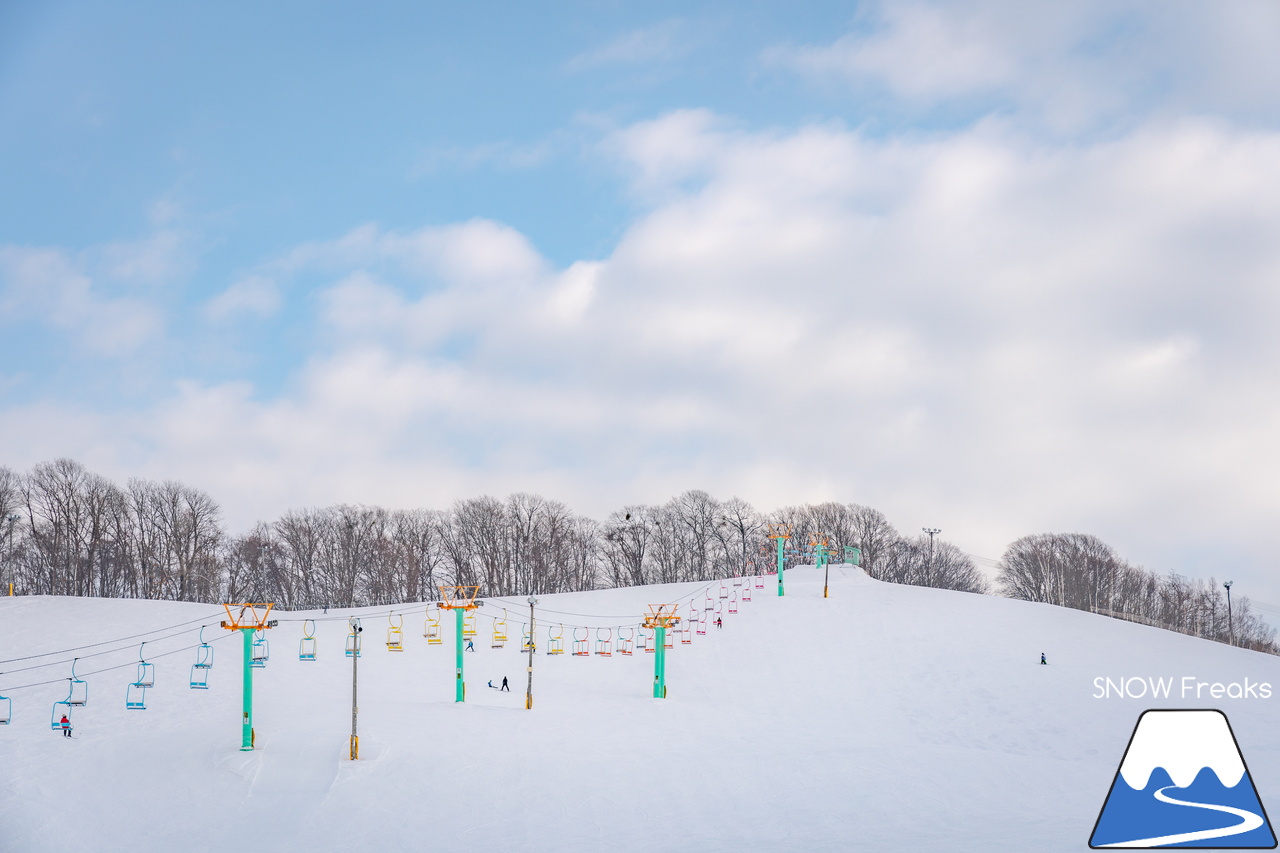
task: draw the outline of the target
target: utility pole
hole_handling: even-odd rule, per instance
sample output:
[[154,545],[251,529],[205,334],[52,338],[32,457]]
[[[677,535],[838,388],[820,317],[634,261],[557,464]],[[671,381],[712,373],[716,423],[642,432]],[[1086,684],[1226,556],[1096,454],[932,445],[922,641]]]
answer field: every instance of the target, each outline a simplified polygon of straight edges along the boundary
[[534,640],[536,627],[534,612],[534,608],[537,602],[536,598],[531,596],[527,599],[530,606],[530,627],[528,647],[528,662],[527,666],[528,680],[526,699],[526,708],[531,710],[533,701],[532,692],[533,660],[535,644]]
[[939,529],[926,527],[921,529],[929,535],[929,548],[928,569],[932,570],[932,565],[934,553],[934,536],[942,531]]
[[350,739],[350,760],[358,760],[358,733],[357,729],[358,707],[357,682],[359,651],[360,642],[359,635],[363,630],[358,617],[350,617],[349,626],[352,634],[355,638],[355,652],[351,656],[353,666],[352,695],[352,727]]
[[1224,585],[1227,595],[1229,626],[1229,634],[1230,644],[1234,646],[1234,634],[1230,592],[1233,581],[1226,581]]
[[7,534],[7,543],[6,564],[9,571],[9,576],[8,593],[11,598],[14,594],[13,549],[12,543],[13,531],[15,523],[19,520],[20,516],[15,513],[10,513],[6,519],[8,523]]

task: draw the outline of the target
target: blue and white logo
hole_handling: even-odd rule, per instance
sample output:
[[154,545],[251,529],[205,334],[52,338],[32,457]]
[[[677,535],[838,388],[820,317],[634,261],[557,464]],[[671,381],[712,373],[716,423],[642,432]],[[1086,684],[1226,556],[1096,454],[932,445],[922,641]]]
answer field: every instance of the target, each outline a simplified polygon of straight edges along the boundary
[[1270,849],[1278,844],[1225,714],[1217,710],[1148,710],[1140,716],[1090,839],[1090,848],[1161,848]]

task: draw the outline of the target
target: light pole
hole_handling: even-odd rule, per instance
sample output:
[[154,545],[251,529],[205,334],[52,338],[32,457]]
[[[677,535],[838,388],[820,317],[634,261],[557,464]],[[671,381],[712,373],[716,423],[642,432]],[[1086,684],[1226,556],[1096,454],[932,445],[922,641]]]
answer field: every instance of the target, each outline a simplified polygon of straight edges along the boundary
[[932,564],[934,553],[934,536],[942,531],[939,529],[926,527],[921,529],[929,535],[929,547],[928,570],[932,571]]
[[534,608],[537,602],[536,598],[531,596],[527,599],[530,607],[530,626],[528,648],[528,662],[527,666],[528,678],[528,682],[526,698],[526,709],[532,709],[532,682],[533,668],[532,664],[535,645],[536,627],[535,623]]
[[1234,635],[1230,593],[1230,591],[1233,581],[1226,581],[1224,585],[1227,595],[1229,626],[1229,636],[1230,644],[1234,646]]
[[14,526],[20,517],[15,513],[10,513],[6,519],[8,523],[7,532],[7,539],[6,562],[10,579],[8,589],[9,596],[12,597],[14,593],[14,575],[12,566],[13,560],[13,555],[12,538]]

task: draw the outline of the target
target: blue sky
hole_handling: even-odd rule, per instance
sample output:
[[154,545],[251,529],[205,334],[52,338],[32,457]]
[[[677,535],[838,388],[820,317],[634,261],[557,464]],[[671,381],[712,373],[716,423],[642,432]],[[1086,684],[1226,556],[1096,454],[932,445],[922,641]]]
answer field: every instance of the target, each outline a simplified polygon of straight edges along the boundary
[[626,503],[661,501],[688,487],[744,497],[764,509],[801,501],[857,501],[881,508],[905,533],[933,525],[968,552],[993,557],[1020,534],[1077,530],[1099,534],[1135,563],[1200,577],[1229,575],[1263,601],[1280,602],[1271,556],[1277,462],[1280,179],[1280,8],[1271,2],[1030,4],[1001,0],[836,3],[566,4],[33,3],[0,3],[0,436],[11,468],[68,455],[111,477],[178,478],[211,492],[236,530],[292,507],[348,502],[444,507],[457,497],[535,490],[598,517]]

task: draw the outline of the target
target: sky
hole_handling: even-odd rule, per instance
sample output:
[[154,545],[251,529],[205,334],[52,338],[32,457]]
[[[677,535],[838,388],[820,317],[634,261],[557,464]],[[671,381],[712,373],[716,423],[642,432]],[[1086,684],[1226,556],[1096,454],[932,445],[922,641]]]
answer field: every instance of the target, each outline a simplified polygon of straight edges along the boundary
[[91,3],[0,0],[0,463],[18,470],[67,456],[110,478],[179,479],[214,496],[234,533],[293,508],[349,503],[445,508],[458,498],[535,491],[598,519],[627,504],[659,503],[689,488],[748,499],[760,509],[831,500],[875,506],[908,536],[929,525],[970,554],[994,560],[1020,535],[1090,532],[1149,570],[1237,582],[1233,592],[1280,604],[1273,545],[1280,465],[1280,85],[1280,5],[1264,0],[1028,4],[1019,0],[786,3]]

